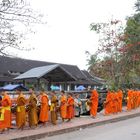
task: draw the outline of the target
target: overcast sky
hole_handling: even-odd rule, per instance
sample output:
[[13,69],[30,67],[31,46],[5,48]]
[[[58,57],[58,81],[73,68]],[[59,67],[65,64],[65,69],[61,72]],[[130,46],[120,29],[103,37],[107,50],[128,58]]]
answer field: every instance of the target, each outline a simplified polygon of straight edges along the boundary
[[32,7],[46,15],[45,17],[47,21],[47,25],[39,25],[35,26],[36,31],[37,31],[35,35],[31,35],[25,44],[35,48],[36,50],[19,54],[22,57],[31,59],[48,61],[53,62],[70,64],[74,65],[78,65],[82,69],[86,69],[86,59],[85,50],[89,51],[93,53],[97,50],[98,46],[98,38],[96,34],[90,31],[89,27],[90,23],[95,22],[104,22],[109,20],[113,17],[115,19],[125,20],[126,16],[131,15],[134,11],[133,5],[134,7],[135,0],[30,0]]

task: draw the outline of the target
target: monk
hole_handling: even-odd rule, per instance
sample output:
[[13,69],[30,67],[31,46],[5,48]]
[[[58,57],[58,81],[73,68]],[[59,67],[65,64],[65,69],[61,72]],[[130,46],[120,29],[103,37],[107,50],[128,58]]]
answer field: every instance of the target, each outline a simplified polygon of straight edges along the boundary
[[138,96],[137,91],[133,91],[133,109],[136,109],[138,105]]
[[127,95],[127,111],[130,111],[133,107],[133,91],[132,90],[128,90]]
[[67,111],[67,99],[65,95],[65,93],[62,89],[61,93],[60,102],[60,115],[62,119],[63,123],[65,119],[66,119]]
[[74,118],[74,98],[73,98],[71,93],[68,94],[67,105],[67,116],[68,122],[71,121],[72,118]]
[[37,100],[34,90],[34,88],[30,88],[29,91],[30,95],[29,99],[28,103],[29,101],[28,108],[29,108],[28,112],[29,126],[29,127],[33,127],[38,125],[38,121],[37,108]]
[[22,89],[17,89],[16,92],[18,95],[17,101],[16,102],[17,106],[16,113],[16,124],[18,128],[18,129],[22,129],[22,131],[26,123],[26,109],[25,111],[26,100],[21,90]]
[[42,121],[43,125],[45,125],[49,118],[49,103],[48,105],[49,99],[44,89],[42,89],[40,93],[40,95],[41,99],[40,97],[40,103],[41,105],[39,119],[41,123]]
[[140,91],[137,91],[138,97],[138,99],[137,106],[140,107]]
[[104,104],[105,114],[106,115],[108,115],[112,113],[112,95],[110,91],[108,91],[106,98],[106,100]]
[[117,92],[118,100],[118,112],[122,112],[122,106],[123,94],[122,90],[120,90]]
[[0,118],[0,130],[1,128],[3,133],[7,127],[8,130],[11,126],[11,100],[7,92],[5,91],[2,92],[3,98],[1,102],[2,107],[0,108],[1,112],[0,110],[1,113]]
[[92,90],[91,92],[90,103],[91,101],[90,110],[90,116],[94,118],[95,118],[97,114],[98,104],[98,94],[96,90]]
[[118,114],[119,103],[118,96],[116,92],[112,92],[112,113],[116,114],[117,112]]
[[51,94],[51,106],[50,106],[51,120],[52,124],[56,125],[57,123],[57,108],[58,102],[56,94],[55,96],[55,91],[52,91]]

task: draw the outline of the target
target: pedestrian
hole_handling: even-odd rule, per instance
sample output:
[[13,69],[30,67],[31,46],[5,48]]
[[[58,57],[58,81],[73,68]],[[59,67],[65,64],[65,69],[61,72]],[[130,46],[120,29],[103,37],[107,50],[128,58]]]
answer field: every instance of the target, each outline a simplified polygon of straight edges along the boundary
[[2,91],[2,94],[3,98],[1,98],[1,102],[0,113],[0,129],[2,130],[2,134],[7,128],[9,130],[11,127],[11,100],[9,96],[7,91]]
[[133,107],[133,91],[132,90],[128,90],[127,93],[127,111],[130,111]]
[[117,113],[118,102],[117,98],[117,94],[113,91],[112,92],[112,113],[115,114]]
[[66,119],[67,111],[67,99],[64,91],[62,89],[61,93],[60,102],[60,115],[62,119],[63,123],[65,119]]
[[112,95],[111,91],[109,91],[107,92],[106,101],[104,103],[104,110],[105,110],[104,114],[107,115],[111,114],[112,112]]
[[41,97],[40,95],[41,98],[40,103],[40,110],[39,121],[43,123],[44,126],[49,119],[49,99],[44,89],[42,89],[40,93]]
[[81,112],[81,108],[82,104],[80,97],[79,99],[79,94],[76,94],[75,97],[74,101],[74,105],[75,117],[80,117]]
[[67,105],[67,116],[68,122],[71,121],[72,118],[74,118],[74,98],[73,98],[71,93],[68,94]]
[[0,108],[2,105],[2,96],[0,94]]
[[56,94],[55,96],[55,91],[52,91],[51,94],[51,106],[50,106],[51,120],[52,124],[56,125],[57,123],[57,108],[58,102]]
[[85,104],[85,108],[86,112],[85,111],[84,115],[90,115],[90,97],[92,96],[88,95],[87,95]]
[[138,104],[137,102],[139,108],[140,106],[140,91],[139,90],[137,91],[138,97]]
[[33,87],[29,89],[30,96],[29,99],[28,103],[29,101],[28,108],[28,112],[29,126],[30,128],[38,125],[38,121],[37,108],[37,100],[34,89]]
[[122,104],[123,98],[123,94],[122,90],[118,90],[117,94],[118,98],[118,112],[122,112]]
[[21,89],[17,89],[16,92],[18,95],[17,101],[16,102],[17,106],[16,111],[16,124],[19,130],[20,128],[22,131],[26,123],[26,110],[25,109],[26,101],[25,97],[22,92]]
[[93,118],[95,118],[97,114],[98,104],[98,94],[96,90],[92,90],[91,92],[90,103],[91,101],[90,108],[90,116]]

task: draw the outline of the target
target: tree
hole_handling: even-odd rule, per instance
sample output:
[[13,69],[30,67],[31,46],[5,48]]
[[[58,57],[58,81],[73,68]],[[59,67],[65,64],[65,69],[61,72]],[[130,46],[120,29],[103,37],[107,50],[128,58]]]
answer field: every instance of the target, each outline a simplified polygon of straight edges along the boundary
[[140,77],[140,0],[137,0],[136,4],[135,2],[135,8],[136,10],[134,15],[127,18],[126,28],[125,28],[124,32],[125,36],[126,36],[124,41],[125,43],[124,47],[123,48],[124,52],[125,51],[124,55],[123,60],[127,65],[128,69],[129,69],[126,74],[127,74],[127,79],[131,80],[132,82],[132,84],[134,84],[133,81],[134,78],[139,77]]
[[[42,15],[40,15],[32,10],[29,4],[24,0],[2,0],[0,3],[0,23],[1,21],[0,30],[0,55],[10,55],[10,50],[16,49],[21,50],[29,50],[32,48],[25,47],[21,47],[21,45],[20,45],[25,36],[30,30],[30,25],[34,23],[40,23],[41,21]],[[20,30],[17,29],[20,28]],[[22,27],[22,31],[21,29]],[[23,30],[24,29],[26,30]]]
[[140,0],[137,0],[137,3],[136,1],[135,6],[136,12],[140,12]]
[[[121,21],[117,20],[112,20],[107,23],[92,23],[90,26],[91,30],[97,32],[95,33],[99,34],[99,47],[97,52],[98,56],[102,58],[101,61],[95,66],[98,66],[97,69],[99,68],[100,70],[100,76],[106,80],[107,80],[109,85],[112,85],[113,88],[115,84],[116,87],[119,87],[121,74],[120,71],[121,67],[120,62],[121,55],[119,51],[123,44],[123,40],[122,42],[121,38],[123,34],[123,27]],[[91,68],[89,66],[90,70],[94,70],[93,73],[96,71],[94,69],[97,67]]]
[[[91,29],[92,30],[96,32],[100,36],[99,40],[99,44],[100,46],[96,54],[98,53],[97,57],[102,57],[102,59],[98,64],[94,64],[94,68],[89,66],[91,74],[92,73],[96,73],[96,69],[101,68],[100,76],[106,80],[111,87],[115,87],[118,88],[124,86],[130,87],[130,85],[135,86],[136,79],[139,77],[140,80],[140,0],[136,0],[138,1],[135,4],[135,8],[136,10],[134,15],[127,18],[127,20],[125,28],[121,25],[118,23],[122,23],[118,20],[115,20],[108,23],[94,23],[90,25]],[[103,73],[104,75],[101,74]]]

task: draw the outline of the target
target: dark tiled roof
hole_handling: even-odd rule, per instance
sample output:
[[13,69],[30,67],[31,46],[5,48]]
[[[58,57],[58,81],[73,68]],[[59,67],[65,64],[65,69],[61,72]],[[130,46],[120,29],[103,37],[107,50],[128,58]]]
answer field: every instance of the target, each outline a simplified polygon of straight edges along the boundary
[[[17,58],[10,57],[0,56],[0,75],[3,74],[8,76],[2,77],[1,75],[0,80],[1,81],[12,81],[13,78],[17,77],[17,75],[13,76],[10,75],[9,72],[18,72],[23,73],[33,68],[37,67],[50,65],[54,64],[58,64],[59,63],[48,62],[42,61],[32,60]],[[85,84],[90,84],[94,85],[93,84],[97,85],[100,83],[95,81],[97,80],[92,80],[93,77],[86,71],[81,71],[76,65],[60,64],[62,67],[74,77],[77,79],[74,83],[79,84],[77,83],[82,84],[82,83]]]
[[67,71],[59,64],[54,64],[52,65],[43,66],[39,67],[33,68],[29,70],[15,78],[16,80],[25,79],[34,79],[32,78],[38,79],[42,77],[46,79],[51,78],[51,81],[54,82],[61,82],[70,81],[74,81],[77,79],[73,76],[72,75],[72,74]]
[[[57,63],[54,63],[42,61],[31,60],[18,58],[12,58],[8,57],[0,56],[0,73],[8,74],[9,73],[8,71],[16,72],[20,72],[23,73],[33,68],[43,66],[55,64]],[[61,66],[74,76],[77,79],[83,79],[87,78],[85,76],[77,66],[73,65],[61,64]]]
[[89,82],[91,82],[93,84],[94,82],[94,85],[103,85],[104,84],[104,80],[97,77],[91,75],[88,71],[84,70],[82,70],[82,71],[85,75]]
[[0,73],[8,73],[8,69],[10,71],[18,72],[22,72],[22,73],[32,68],[46,65],[55,64],[53,63],[40,61],[30,60],[18,58],[12,58],[8,57],[0,56]]
[[0,76],[0,81],[3,82],[12,82],[14,77],[10,76]]
[[82,71],[87,78],[92,78],[94,77],[90,75],[88,71],[84,70],[82,70]]

